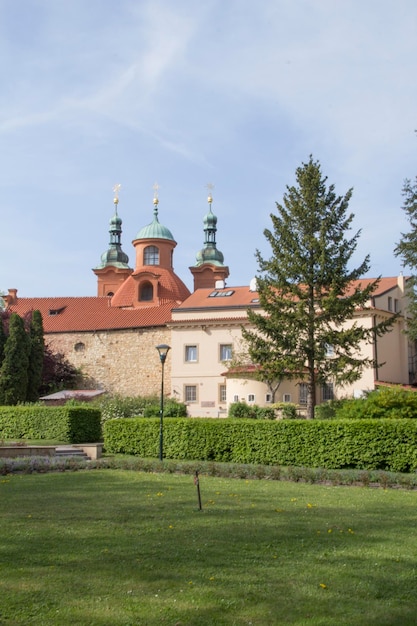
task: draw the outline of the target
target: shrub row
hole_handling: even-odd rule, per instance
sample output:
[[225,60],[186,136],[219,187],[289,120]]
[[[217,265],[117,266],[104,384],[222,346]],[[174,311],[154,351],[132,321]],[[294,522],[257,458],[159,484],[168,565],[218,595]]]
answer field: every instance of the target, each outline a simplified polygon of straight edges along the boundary
[[383,418],[392,419],[413,419],[417,418],[417,392],[404,389],[400,387],[381,387],[368,394],[363,398],[355,399],[351,398],[331,401],[315,406],[315,418],[320,419],[379,419]]
[[0,439],[53,439],[65,443],[86,443],[100,441],[102,436],[100,419],[101,415],[99,410],[82,405],[78,406],[69,405],[57,407],[49,407],[38,405],[29,405],[25,406],[8,406],[0,407]]
[[[259,421],[240,419],[217,420],[211,419],[178,419],[174,418],[164,423],[164,457],[171,459],[179,459],[289,466],[318,467],[330,469],[350,468],[409,472],[417,469],[417,422],[413,420],[348,420],[326,421],[301,420]],[[159,421],[154,419],[133,418],[107,421],[104,427],[104,444],[107,452],[131,454],[143,457],[157,457],[159,448]]]

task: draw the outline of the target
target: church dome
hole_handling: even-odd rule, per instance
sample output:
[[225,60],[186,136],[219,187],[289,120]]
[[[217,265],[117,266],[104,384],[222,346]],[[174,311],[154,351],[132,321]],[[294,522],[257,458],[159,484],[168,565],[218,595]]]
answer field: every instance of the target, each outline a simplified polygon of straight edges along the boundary
[[154,201],[154,218],[152,222],[141,229],[136,235],[136,239],[165,239],[169,240],[174,241],[174,237],[169,229],[161,224],[158,219],[158,202],[156,198]]

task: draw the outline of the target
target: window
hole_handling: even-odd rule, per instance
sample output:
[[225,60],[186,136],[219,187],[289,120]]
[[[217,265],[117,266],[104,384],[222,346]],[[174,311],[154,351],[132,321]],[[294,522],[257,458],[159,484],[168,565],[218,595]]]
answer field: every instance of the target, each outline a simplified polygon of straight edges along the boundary
[[333,384],[331,383],[327,383],[322,386],[322,400],[325,401],[332,400],[334,399],[334,395]]
[[253,394],[248,394],[248,402],[254,402],[255,400],[255,395]]
[[186,346],[185,347],[185,361],[188,362],[197,362],[197,346],[195,345],[188,345]]
[[233,402],[239,402],[239,397],[238,395],[234,395],[233,398]]
[[153,286],[150,282],[145,282],[140,286],[139,297],[139,301],[152,301],[153,299]]
[[230,361],[232,358],[232,345],[230,344],[221,344],[220,347],[220,361]]
[[85,350],[85,344],[83,342],[79,342],[74,345],[74,350],[77,352],[84,352]]
[[334,355],[334,346],[330,344],[325,344],[326,356],[329,357],[333,357]]
[[299,388],[299,404],[302,405],[306,405],[307,403],[308,387],[306,383],[300,383]]
[[265,402],[267,403],[271,403],[272,401],[272,394],[270,393],[266,393],[265,398]]
[[219,402],[221,403],[225,403],[226,401],[227,396],[226,395],[226,385],[222,384],[220,385],[219,386]]
[[283,402],[291,402],[291,395],[287,393],[283,394]]
[[393,311],[392,297],[388,297],[388,311]]
[[159,249],[155,246],[147,246],[144,250],[144,265],[158,265],[159,263]]
[[398,313],[400,309],[399,308],[399,303],[398,299],[394,299],[394,312]]
[[234,294],[234,290],[221,291],[215,290],[216,291],[211,292],[208,297],[212,298],[215,297],[229,297]]
[[186,385],[184,389],[184,396],[185,402],[196,402],[197,400],[197,387],[194,385]]

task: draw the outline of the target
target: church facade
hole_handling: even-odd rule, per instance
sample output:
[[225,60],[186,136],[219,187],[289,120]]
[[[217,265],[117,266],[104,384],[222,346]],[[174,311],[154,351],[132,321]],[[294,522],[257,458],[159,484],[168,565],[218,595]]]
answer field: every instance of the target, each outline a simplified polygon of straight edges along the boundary
[[[302,381],[283,381],[275,394],[256,378],[250,365],[238,371],[230,366],[233,356],[241,348],[241,327],[248,324],[247,309],[260,307],[255,280],[248,286],[229,287],[226,282],[230,272],[216,244],[217,219],[212,210],[212,195],[208,196],[209,209],[204,218],[204,245],[190,269],[194,283],[192,294],[172,268],[176,242],[171,231],[159,222],[159,201],[156,195],[153,202],[153,220],[139,231],[134,239],[135,263],[132,268],[121,244],[122,221],[118,214],[118,196],[114,200],[115,212],[110,221],[110,243],[94,272],[97,277],[97,295],[89,297],[23,298],[12,288],[4,298],[8,308],[22,316],[30,310],[39,310],[42,314],[46,341],[54,352],[60,352],[83,373],[86,388],[103,389],[110,393],[128,396],[158,394],[160,390],[161,370],[156,345],[166,344],[171,347],[165,366],[165,387],[167,394],[188,405],[189,415],[197,417],[225,417],[230,403],[242,400],[263,406],[274,401],[294,402],[302,409],[306,400],[306,391]],[[353,320],[369,327],[400,312],[398,319],[389,333],[361,347],[361,353],[382,363],[380,367],[365,369],[361,379],[349,387],[337,390],[331,382],[317,392],[320,401],[335,397],[358,395],[380,383],[410,384],[414,382],[415,350],[404,333],[406,301],[404,277],[382,278],[366,311],[357,311]]]

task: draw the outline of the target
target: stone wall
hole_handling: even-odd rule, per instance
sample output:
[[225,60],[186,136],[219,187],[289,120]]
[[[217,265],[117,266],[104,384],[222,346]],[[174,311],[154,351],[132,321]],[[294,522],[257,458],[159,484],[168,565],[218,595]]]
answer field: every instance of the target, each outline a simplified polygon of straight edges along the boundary
[[[159,394],[161,383],[161,365],[156,346],[164,343],[170,345],[171,333],[167,328],[161,327],[148,328],[89,332],[82,332],[51,334],[45,335],[45,340],[53,352],[62,353],[73,365],[81,370],[85,378],[84,388],[95,388],[104,389],[108,392],[128,396]],[[165,366],[165,391],[168,395],[171,388],[171,360],[169,354]]]

